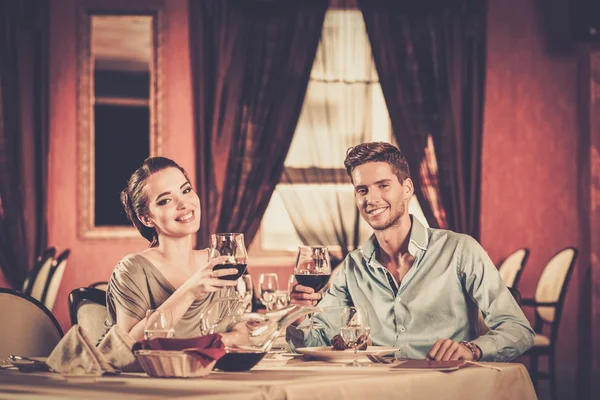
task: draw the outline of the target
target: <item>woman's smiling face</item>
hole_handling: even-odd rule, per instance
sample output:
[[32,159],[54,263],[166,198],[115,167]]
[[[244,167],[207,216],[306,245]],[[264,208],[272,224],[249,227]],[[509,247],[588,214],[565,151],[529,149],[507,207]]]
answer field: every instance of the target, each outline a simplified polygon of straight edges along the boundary
[[200,207],[200,199],[185,176],[179,169],[171,167],[152,174],[147,180],[144,190],[148,200],[148,216],[139,218],[145,225],[154,227],[159,235],[175,237],[181,237],[195,233],[199,230],[201,214]]

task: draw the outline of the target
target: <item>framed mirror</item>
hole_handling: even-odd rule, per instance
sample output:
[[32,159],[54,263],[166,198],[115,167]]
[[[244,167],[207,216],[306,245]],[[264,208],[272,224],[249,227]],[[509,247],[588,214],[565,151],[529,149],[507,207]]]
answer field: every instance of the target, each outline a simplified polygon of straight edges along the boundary
[[130,1],[123,3],[108,1],[82,0],[79,5],[78,16],[78,112],[79,177],[78,228],[80,238],[112,238],[139,237],[138,232],[127,218],[120,201],[120,192],[126,185],[128,177],[143,163],[144,158],[161,154],[161,33],[163,6],[161,1]]

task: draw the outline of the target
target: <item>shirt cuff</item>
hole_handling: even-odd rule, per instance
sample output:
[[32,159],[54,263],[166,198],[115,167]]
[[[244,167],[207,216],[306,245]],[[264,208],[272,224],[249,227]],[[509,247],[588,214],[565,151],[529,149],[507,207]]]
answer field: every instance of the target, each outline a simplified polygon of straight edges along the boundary
[[480,361],[501,361],[503,360],[498,360],[497,353],[496,345],[494,340],[491,340],[484,335],[477,338],[470,342],[473,343],[479,347],[481,351],[481,356]]

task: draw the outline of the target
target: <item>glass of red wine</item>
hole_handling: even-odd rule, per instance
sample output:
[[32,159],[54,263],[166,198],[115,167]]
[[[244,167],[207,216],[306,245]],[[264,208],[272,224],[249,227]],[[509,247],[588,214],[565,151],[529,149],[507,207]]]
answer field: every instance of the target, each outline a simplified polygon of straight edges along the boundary
[[[329,252],[326,246],[300,246],[298,252],[296,263],[294,269],[294,275],[296,280],[300,285],[313,288],[316,293],[325,287],[331,275],[331,268]],[[313,321],[312,315],[309,315],[310,326],[311,330],[315,328]]]
[[[228,259],[220,264],[214,266],[213,270],[233,268],[239,271],[235,274],[220,277],[220,279],[231,280],[238,280],[245,272],[248,258],[244,240],[244,235],[241,233],[216,233],[211,235],[211,246],[209,250],[209,261],[220,256],[224,256]],[[232,286],[227,291],[237,291]],[[232,293],[227,294],[232,295]]]

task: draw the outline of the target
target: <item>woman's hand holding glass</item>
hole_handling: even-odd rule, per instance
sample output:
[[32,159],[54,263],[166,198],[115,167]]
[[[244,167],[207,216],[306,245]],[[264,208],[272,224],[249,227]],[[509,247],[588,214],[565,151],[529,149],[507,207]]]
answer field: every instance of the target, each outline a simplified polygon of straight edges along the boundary
[[213,259],[203,268],[190,277],[183,285],[187,292],[191,294],[194,299],[200,298],[208,293],[218,291],[225,287],[233,287],[237,285],[237,281],[224,279],[223,277],[231,276],[237,274],[238,270],[234,268],[230,268],[217,270],[213,270],[214,266],[222,264],[227,261],[227,256],[221,256]]

